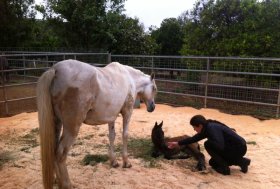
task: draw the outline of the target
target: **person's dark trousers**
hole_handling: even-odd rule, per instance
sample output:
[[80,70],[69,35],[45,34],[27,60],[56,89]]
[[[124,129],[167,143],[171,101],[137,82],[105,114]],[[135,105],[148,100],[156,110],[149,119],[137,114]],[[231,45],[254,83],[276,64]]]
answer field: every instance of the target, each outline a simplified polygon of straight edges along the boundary
[[204,146],[206,150],[211,157],[211,159],[209,161],[209,165],[211,165],[213,169],[214,169],[218,172],[224,175],[229,175],[230,173],[229,165],[227,161],[226,161],[222,155],[223,155],[223,152],[216,147],[211,141],[207,140],[206,142],[205,140]]
[[245,155],[247,151],[247,148],[246,143],[245,145],[235,146],[226,147],[223,153],[224,160],[225,159],[228,163],[230,165],[240,165],[240,163],[242,163],[243,156]]
[[230,146],[230,147],[225,149],[223,156],[226,161],[227,161],[229,165],[235,165],[240,166],[241,170],[243,173],[247,173],[248,169],[248,167],[250,164],[251,160],[243,157],[246,154],[247,150],[247,145],[245,144],[237,146]]
[[238,146],[235,146],[225,147],[225,150],[222,151],[217,148],[213,143],[207,140],[204,144],[207,151],[211,157],[209,161],[209,165],[211,165],[216,171],[221,173],[224,174],[230,173],[229,167],[228,166],[232,165],[236,165],[241,167],[241,171],[245,173],[248,171],[248,165],[250,165],[250,159],[245,158],[243,157],[246,153],[247,152],[247,148],[246,144]]

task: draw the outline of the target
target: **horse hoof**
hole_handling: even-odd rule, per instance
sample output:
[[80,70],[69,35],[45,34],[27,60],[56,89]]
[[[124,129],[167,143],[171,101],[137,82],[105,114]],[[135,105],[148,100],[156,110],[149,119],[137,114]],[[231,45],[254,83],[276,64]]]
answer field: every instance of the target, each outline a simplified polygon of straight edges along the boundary
[[130,163],[124,163],[123,168],[131,168],[132,166],[132,164]]
[[119,167],[119,163],[116,161],[115,161],[111,163],[111,165],[114,169],[115,168]]

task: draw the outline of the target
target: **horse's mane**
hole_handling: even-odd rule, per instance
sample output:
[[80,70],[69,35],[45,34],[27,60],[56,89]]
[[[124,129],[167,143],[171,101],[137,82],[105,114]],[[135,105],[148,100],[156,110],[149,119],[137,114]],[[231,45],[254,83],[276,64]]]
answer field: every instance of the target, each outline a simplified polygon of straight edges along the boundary
[[143,76],[146,75],[146,74],[139,70],[127,65],[124,65],[118,62],[113,62],[110,64],[109,65],[118,67],[119,68],[123,68],[131,73],[133,73],[133,75],[135,74]]
[[141,71],[130,66],[124,65],[123,65],[126,69],[130,71],[136,73],[134,74],[143,75],[141,76],[146,75],[146,74]]

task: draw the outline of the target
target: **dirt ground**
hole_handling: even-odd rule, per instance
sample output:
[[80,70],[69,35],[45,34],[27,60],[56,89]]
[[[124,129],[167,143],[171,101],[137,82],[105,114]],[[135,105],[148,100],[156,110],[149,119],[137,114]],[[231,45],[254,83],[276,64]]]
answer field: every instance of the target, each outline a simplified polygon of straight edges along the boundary
[[[211,169],[207,163],[207,171],[202,172],[194,171],[195,162],[190,166],[188,160],[159,160],[160,167],[147,167],[144,160],[130,156],[132,164],[132,168],[128,169],[120,168],[111,168],[108,161],[92,165],[85,166],[80,163],[86,154],[107,154],[107,148],[99,148],[99,146],[108,146],[108,130],[107,125],[95,126],[84,125],[82,126],[77,140],[70,151],[67,163],[71,180],[74,188],[83,189],[171,189],[182,189],[186,188],[193,189],[223,188],[230,189],[245,189],[249,188],[260,189],[273,189],[280,188],[280,180],[278,176],[280,175],[280,120],[269,120],[261,121],[250,116],[225,114],[213,109],[202,109],[198,110],[190,107],[174,107],[157,104],[156,110],[152,113],[146,112],[144,105],[141,104],[141,108],[134,110],[129,131],[130,137],[145,138],[150,138],[151,130],[155,122],[163,120],[164,124],[163,128],[166,136],[176,136],[184,134],[192,135],[195,134],[193,130],[189,125],[189,121],[192,116],[200,113],[209,119],[216,119],[236,129],[238,133],[246,139],[248,144],[248,151],[246,156],[252,160],[247,174],[241,173],[239,167],[231,166],[231,175],[227,176],[220,175]],[[32,113],[24,113],[8,118],[0,118],[0,189],[42,189],[42,185],[41,170],[38,137],[38,131],[37,112]],[[116,120],[116,143],[121,143],[121,117]],[[206,161],[208,162],[209,156],[202,147],[202,152],[206,155]],[[117,153],[119,162],[122,163],[120,153]],[[204,141],[200,141],[201,147]]]

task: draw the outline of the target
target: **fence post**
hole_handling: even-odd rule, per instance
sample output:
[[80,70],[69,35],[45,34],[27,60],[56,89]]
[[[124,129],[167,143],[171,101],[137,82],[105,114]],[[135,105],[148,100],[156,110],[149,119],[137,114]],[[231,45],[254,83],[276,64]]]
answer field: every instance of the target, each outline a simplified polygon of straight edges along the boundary
[[111,58],[111,53],[108,53],[107,63],[111,63],[112,59]]
[[279,85],[279,90],[278,94],[277,107],[276,114],[276,118],[279,118],[279,110],[280,106],[279,108],[280,104],[280,83]]
[[209,74],[210,64],[210,59],[208,56],[207,60],[206,77],[205,83],[205,87],[204,102],[204,108],[207,108],[207,103],[208,89]]
[[152,56],[152,73],[154,73],[154,58]]
[[26,63],[25,56],[23,56],[23,61],[24,75],[24,82],[26,79]]
[[[4,103],[6,114],[7,115],[9,115],[8,105],[6,92],[5,81],[5,74],[4,70],[5,69],[1,70],[1,74],[2,78],[1,77],[2,82],[3,94],[4,99]],[[3,67],[4,69],[4,66]]]

